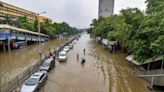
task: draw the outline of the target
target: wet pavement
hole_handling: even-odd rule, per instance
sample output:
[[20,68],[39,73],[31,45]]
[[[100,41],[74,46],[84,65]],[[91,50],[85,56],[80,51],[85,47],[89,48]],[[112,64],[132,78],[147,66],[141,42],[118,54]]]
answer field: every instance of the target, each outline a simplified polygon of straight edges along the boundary
[[[9,81],[14,77],[18,75],[23,72],[23,70],[27,69],[28,67],[37,62],[38,62],[38,61],[40,57],[38,51],[38,45],[36,44],[32,45],[31,45],[25,48],[14,50],[13,50],[10,52],[0,53],[0,78],[1,84],[7,83]],[[43,54],[42,55],[42,56],[46,54],[45,53],[48,53],[50,47],[50,49],[52,49],[59,46],[67,41],[68,40],[64,38],[62,39],[48,41],[44,43],[42,43],[41,48]]]
[[[102,45],[98,45],[94,40],[89,37],[89,35],[85,34],[75,44],[73,49],[69,51],[68,55],[68,59],[67,62],[56,62],[56,67],[52,69],[49,73],[47,82],[40,90],[40,92],[150,92],[147,88],[147,83],[143,80],[137,77],[134,73],[130,67],[129,63],[124,59],[126,55],[120,52],[117,52],[113,54],[111,54],[107,51],[106,51]],[[86,64],[85,62],[82,66],[81,62],[82,57],[86,59]],[[83,50],[85,47],[86,51],[85,55],[83,54]],[[79,53],[79,60],[77,60],[77,53]]]

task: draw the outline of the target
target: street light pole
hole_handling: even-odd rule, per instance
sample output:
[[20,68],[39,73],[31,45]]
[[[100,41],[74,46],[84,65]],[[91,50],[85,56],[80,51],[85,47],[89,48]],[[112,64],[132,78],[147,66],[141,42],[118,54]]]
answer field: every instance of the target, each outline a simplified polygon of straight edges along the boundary
[[42,53],[41,48],[40,44],[41,46],[41,42],[40,31],[40,26],[39,15],[47,12],[41,12],[43,13],[38,13],[37,16],[38,23],[38,27],[39,39],[39,47],[38,45],[39,50],[40,60],[41,62],[41,55]]

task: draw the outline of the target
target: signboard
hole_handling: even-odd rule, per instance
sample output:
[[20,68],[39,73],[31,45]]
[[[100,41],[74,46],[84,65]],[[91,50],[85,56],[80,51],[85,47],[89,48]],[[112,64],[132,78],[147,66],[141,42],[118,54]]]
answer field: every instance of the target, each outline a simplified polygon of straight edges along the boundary
[[10,37],[12,37],[12,33],[8,32],[0,32],[0,38],[6,38],[6,39]]

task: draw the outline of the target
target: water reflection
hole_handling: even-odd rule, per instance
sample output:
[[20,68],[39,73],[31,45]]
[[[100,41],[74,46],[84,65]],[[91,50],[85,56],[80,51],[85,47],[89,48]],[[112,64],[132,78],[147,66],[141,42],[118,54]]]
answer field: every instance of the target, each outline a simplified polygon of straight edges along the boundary
[[[91,50],[94,52],[92,53],[99,52],[94,55],[95,56],[97,57],[97,62],[102,62],[100,63],[96,63],[97,66],[101,65],[101,72],[103,72],[103,74],[104,78],[108,79],[109,77],[109,92],[149,92],[144,82],[137,78],[132,72],[129,66],[129,65],[125,59],[125,55],[120,52],[114,53],[116,54],[111,54],[106,51],[105,50],[103,47],[96,44],[94,44],[93,47],[94,50]],[[108,77],[104,77],[107,75],[108,73]],[[103,53],[100,52],[101,50]],[[98,57],[101,56],[101,58]],[[138,86],[135,85],[138,84]],[[137,87],[137,91],[136,89]],[[94,49],[95,48],[97,49]]]
[[[119,52],[112,54],[105,50],[103,46],[96,44],[96,43],[93,39],[89,38],[89,35],[83,35],[76,43],[73,50],[69,51],[67,63],[61,63],[57,62],[56,67],[53,71],[49,73],[49,77],[48,81],[44,87],[39,91],[42,92],[149,92],[149,90],[148,90],[145,82],[137,77],[132,71],[129,66],[128,62],[124,59],[126,55]],[[81,58],[85,56],[86,62],[84,65],[81,65]],[[86,53],[87,54],[83,55],[83,51],[84,47],[86,49]],[[77,53],[79,53],[79,60],[77,63]]]
[[[1,83],[5,83],[9,80],[11,79],[15,76],[22,72],[24,70],[29,66],[33,65],[35,63],[39,60],[38,45],[34,44],[36,45],[31,45],[26,48],[25,48],[14,50],[10,52],[0,53],[0,73]],[[43,52],[42,56],[46,54],[44,53],[48,53],[49,49],[53,49],[53,48],[57,47],[65,42],[68,39],[63,39],[59,40],[52,40],[44,43],[43,42],[41,46],[42,50],[42,54]]]

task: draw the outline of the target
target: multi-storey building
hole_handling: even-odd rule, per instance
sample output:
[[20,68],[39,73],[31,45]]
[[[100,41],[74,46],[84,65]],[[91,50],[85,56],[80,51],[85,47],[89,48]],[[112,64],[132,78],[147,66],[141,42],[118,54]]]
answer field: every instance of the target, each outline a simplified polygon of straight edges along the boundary
[[45,16],[39,16],[39,22],[42,23],[46,21],[47,19],[49,23],[52,24],[52,19],[44,17]]
[[[37,15],[38,14],[31,11],[21,8],[8,4],[4,2],[0,1],[0,19],[4,19],[4,15],[5,17],[6,15],[12,18],[13,19],[15,19],[20,16],[26,16],[27,17],[29,21],[34,22],[36,18]],[[49,20],[50,23],[52,23],[52,20],[48,18],[44,17],[44,18]],[[39,20],[42,21],[43,21],[42,17],[40,17]]]
[[3,18],[3,17],[7,15],[8,16],[13,18],[13,19],[19,16],[25,16],[30,20],[28,21],[33,21],[37,18],[36,17],[37,14],[33,12],[20,8],[6,3],[0,1],[0,9],[1,7],[0,14],[2,20]]
[[99,0],[99,12],[98,16],[101,17],[107,17],[112,15],[114,11],[114,0]]

